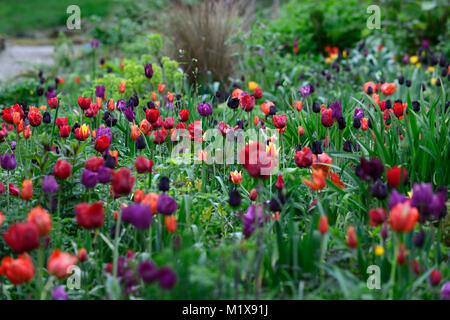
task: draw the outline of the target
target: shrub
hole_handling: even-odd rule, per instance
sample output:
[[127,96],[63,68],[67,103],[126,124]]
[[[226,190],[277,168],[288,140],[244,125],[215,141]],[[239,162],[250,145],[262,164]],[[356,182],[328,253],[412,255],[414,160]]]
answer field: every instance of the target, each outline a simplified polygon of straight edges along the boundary
[[[231,1],[217,0],[206,0],[198,4],[190,5],[179,2],[176,2],[171,9],[169,15],[167,29],[168,34],[173,42],[170,49],[172,57],[181,62],[182,67],[187,74],[191,83],[197,83],[203,75],[210,71],[213,80],[222,81],[226,80],[232,73],[236,62],[233,56],[235,47],[227,40],[239,30],[239,17],[242,13],[240,1],[236,0]],[[244,18],[246,14],[244,9]]]

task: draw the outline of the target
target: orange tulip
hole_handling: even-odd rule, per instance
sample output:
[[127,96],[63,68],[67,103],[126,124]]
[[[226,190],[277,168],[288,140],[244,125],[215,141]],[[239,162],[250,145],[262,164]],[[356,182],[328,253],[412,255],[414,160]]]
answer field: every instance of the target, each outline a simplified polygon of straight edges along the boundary
[[33,222],[37,225],[39,231],[39,235],[42,236],[49,234],[52,228],[52,222],[50,214],[45,210],[41,207],[40,206],[33,208],[29,213],[27,219],[28,222],[32,221]]
[[165,92],[165,85],[160,83],[158,86],[158,92],[162,94],[163,93]]
[[108,107],[109,111],[114,111],[115,107],[115,102],[113,98],[111,98],[108,102]]
[[169,233],[175,233],[177,230],[177,218],[174,216],[165,216],[165,222],[166,228]]
[[396,92],[397,87],[395,83],[385,83],[381,85],[381,92],[385,95],[391,95]]
[[239,98],[239,96],[243,91],[241,89],[237,88],[233,90],[232,95],[233,98]]
[[156,208],[158,199],[158,195],[152,192],[148,194],[143,198],[142,203],[143,205],[147,205],[152,209],[152,213],[155,214],[159,213],[158,212]]
[[296,101],[294,102],[293,102],[292,106],[293,110],[295,105],[295,109],[296,107],[297,111],[301,111],[302,109],[302,101]]
[[119,90],[120,93],[124,93],[126,88],[126,83],[125,81],[121,81],[120,83]]
[[134,198],[134,202],[138,203],[142,201],[145,196],[144,191],[140,189],[138,189],[135,191]]
[[328,175],[329,175],[332,182],[337,186],[342,189],[344,189],[345,188],[345,184],[341,181],[339,175],[330,171],[329,170]]
[[141,134],[139,130],[139,126],[137,125],[132,125],[131,128],[131,139],[132,137],[133,141],[137,141],[136,140],[140,135]]
[[417,209],[411,206],[407,201],[403,203],[399,203],[391,209],[389,222],[393,230],[400,232],[407,232],[411,231],[414,227],[419,218],[419,213]]
[[50,274],[52,274],[61,279],[71,274],[70,267],[76,264],[77,260],[76,256],[68,253],[62,252],[58,249],[55,249],[50,256],[47,263],[47,269]]
[[308,185],[311,189],[316,191],[324,188],[326,184],[326,182],[325,178],[326,174],[322,169],[316,170],[314,169],[312,174],[312,178],[311,180],[303,179],[301,180],[307,185]]
[[3,223],[5,219],[1,210],[0,211],[0,228]]
[[346,236],[347,245],[351,248],[356,248],[358,241],[358,240],[355,229],[353,226],[349,226],[347,229],[347,238]]
[[172,93],[168,91],[166,96],[168,101],[171,102],[173,102],[174,101],[174,97],[173,93]]
[[368,129],[368,120],[370,119],[366,118],[362,118],[361,121],[361,128],[364,132],[365,131]]
[[21,194],[21,198],[24,200],[30,200],[33,196],[33,189],[32,180],[27,179],[23,181]]
[[319,225],[318,227],[321,234],[324,235],[328,230],[328,217],[324,215],[322,215],[319,220]]

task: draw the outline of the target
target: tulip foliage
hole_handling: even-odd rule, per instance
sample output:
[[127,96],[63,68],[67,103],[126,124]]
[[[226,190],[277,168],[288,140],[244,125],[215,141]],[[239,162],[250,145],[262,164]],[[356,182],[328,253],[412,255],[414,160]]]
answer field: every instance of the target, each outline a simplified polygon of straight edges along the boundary
[[[59,85],[50,87],[48,78],[57,69],[41,71],[32,99],[2,106],[0,137],[0,242],[0,296],[7,299],[159,299],[341,298],[408,299],[438,299],[440,287],[447,298],[450,273],[448,258],[450,247],[448,205],[450,134],[448,57],[434,59],[440,52],[422,49],[422,66],[398,55],[400,48],[380,46],[380,39],[369,38],[352,48],[329,47],[325,55],[297,57],[298,51],[284,55],[267,52],[267,59],[278,68],[255,72],[256,66],[245,59],[239,66],[244,76],[229,83],[189,86],[187,74],[181,72],[178,63],[160,55],[115,55],[105,42],[92,41],[88,54],[108,53],[108,61],[74,60],[75,68],[59,67]],[[368,266],[379,266],[382,291],[366,288]],[[81,270],[80,289],[65,286],[77,270]]]

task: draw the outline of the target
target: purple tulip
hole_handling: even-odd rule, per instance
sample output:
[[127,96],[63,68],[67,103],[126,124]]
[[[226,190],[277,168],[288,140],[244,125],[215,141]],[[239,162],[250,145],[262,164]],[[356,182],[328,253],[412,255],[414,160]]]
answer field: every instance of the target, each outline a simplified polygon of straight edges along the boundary
[[122,209],[122,218],[124,222],[130,223],[134,226],[139,230],[143,230],[147,229],[150,225],[152,221],[152,213],[150,207],[145,205],[135,204],[131,204],[126,207]]
[[399,203],[403,203],[407,201],[410,201],[410,199],[404,195],[398,193],[398,191],[394,189],[391,193],[388,200],[388,205],[389,209],[393,209],[392,208]]
[[407,64],[405,65],[409,64],[410,60],[409,62],[409,55],[406,53],[404,53],[403,58],[403,60],[402,60],[404,64]]
[[92,188],[96,186],[98,178],[98,174],[95,172],[91,171],[87,169],[84,169],[81,180],[81,183],[87,188]]
[[446,282],[442,287],[441,292],[441,299],[444,300],[450,300],[450,282]]
[[95,48],[99,46],[99,42],[101,41],[98,40],[95,40],[91,41],[91,45],[94,49],[95,46]]
[[134,121],[136,117],[135,112],[134,114],[133,108],[129,106],[125,109],[124,113],[126,117],[129,122],[134,122]]
[[360,108],[356,107],[354,113],[354,117],[361,119],[364,117],[364,112],[363,108]]
[[142,278],[145,283],[149,284],[153,282],[157,279],[158,279],[158,269],[154,263],[150,261],[145,261],[141,263],[140,263],[138,267],[138,270],[139,274]]
[[418,209],[420,216],[420,220],[422,223],[428,220],[434,219],[438,219],[442,216],[445,216],[446,211],[445,204],[447,200],[447,191],[445,190],[433,194],[433,189],[431,183],[417,183],[413,185],[412,205]]
[[243,231],[245,238],[249,238],[254,231],[256,226],[256,211],[258,211],[258,223],[259,227],[262,227],[265,219],[267,222],[268,216],[267,214],[265,218],[264,219],[263,208],[262,206],[258,206],[258,208],[256,208],[255,204],[252,204],[248,209],[246,215],[242,216],[243,224]]
[[52,293],[52,298],[55,300],[69,300],[69,297],[65,290],[63,286],[56,286]]
[[105,99],[105,87],[102,85],[98,85],[100,86],[96,86],[96,90],[95,91],[96,97],[101,97],[99,98]]
[[107,136],[111,142],[112,140],[111,128],[101,127],[99,127],[96,132],[96,139],[100,138],[102,136]]
[[342,117],[342,108],[341,101],[335,101],[331,104],[332,114],[332,118],[335,120],[337,120]]
[[199,104],[197,109],[198,109],[199,114],[204,117],[207,117],[211,115],[212,113],[212,108],[210,104],[208,103],[204,103],[206,104]]
[[49,99],[53,98],[57,96],[56,92],[52,91],[47,91],[46,94],[46,98]]
[[8,170],[10,171],[15,169],[17,165],[16,162],[14,153],[10,154],[6,152],[2,155],[1,160],[1,166],[4,170]]
[[311,89],[310,85],[305,85],[307,86],[303,86],[298,92],[302,97],[306,97],[310,95],[311,93]]
[[46,193],[57,193],[59,189],[58,183],[57,183],[56,179],[52,176],[45,176],[43,180],[42,187],[43,192]]
[[15,141],[11,141],[10,143],[11,147],[11,150],[14,151],[15,151],[16,147],[16,142]]
[[144,67],[145,75],[147,78],[151,79],[153,75],[153,71],[152,64],[150,63],[148,64]]
[[157,205],[156,209],[158,210],[156,211],[164,215],[171,215],[174,211],[178,209],[178,206],[174,199],[169,195],[165,193],[162,193],[162,194],[158,196]]
[[177,277],[174,271],[170,268],[165,266],[166,267],[161,267],[158,272],[159,285],[164,289],[168,289],[168,290],[173,288],[177,280]]
[[117,110],[122,111],[124,111],[126,107],[126,101],[124,99],[120,99],[118,100],[117,101],[116,106]]
[[98,181],[103,184],[109,183],[111,179],[111,169],[107,167],[104,166],[100,166],[98,169],[97,173],[98,175]]

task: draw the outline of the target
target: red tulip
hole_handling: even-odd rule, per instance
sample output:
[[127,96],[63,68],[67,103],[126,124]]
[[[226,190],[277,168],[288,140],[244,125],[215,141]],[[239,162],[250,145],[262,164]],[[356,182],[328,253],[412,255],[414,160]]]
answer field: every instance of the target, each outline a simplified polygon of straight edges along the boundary
[[135,179],[131,174],[131,170],[128,168],[122,168],[117,171],[112,171],[113,176],[112,180],[112,184],[113,190],[116,194],[124,195],[128,195],[131,191],[133,187]]
[[441,282],[442,278],[442,273],[438,270],[433,270],[430,274],[430,281],[433,286],[435,286],[439,284]]
[[80,262],[84,262],[86,260],[87,256],[87,252],[85,248],[80,248],[77,253],[77,257]]
[[282,175],[278,175],[277,177],[277,181],[276,182],[275,187],[280,190],[281,189],[284,187],[285,183],[284,179],[283,181],[283,177]]
[[407,169],[403,169],[403,173],[402,173],[400,168],[396,166],[395,166],[391,168],[393,169],[386,169],[387,173],[387,181],[390,186],[395,188],[399,186],[400,186],[400,182],[401,180],[400,176],[403,175],[403,184],[407,183],[408,179],[408,174],[406,170]]
[[263,97],[262,96],[263,93],[261,88],[256,88],[254,91],[254,95],[255,99],[259,99]]
[[148,109],[145,111],[146,119],[151,123],[152,123],[156,122],[159,116],[159,110],[156,108],[151,108],[153,109]]
[[20,191],[18,187],[13,184],[10,183],[9,186],[9,193],[11,196],[18,197],[20,193]]
[[297,166],[301,168],[306,168],[312,165],[313,160],[312,155],[312,153],[309,147],[305,147],[301,150],[303,151],[297,151],[295,155],[294,160]]
[[86,229],[91,229],[100,228],[104,223],[105,214],[102,202],[98,201],[91,205],[87,203],[82,203],[78,204],[75,208],[76,220],[78,225]]
[[179,115],[180,121],[185,122],[187,122],[189,118],[189,110],[187,109],[181,109],[179,113]]
[[108,136],[102,136],[98,138],[97,138],[94,146],[95,150],[96,150],[99,152],[104,152],[110,145],[110,140]]
[[267,154],[265,145],[261,143],[257,142],[251,142],[241,149],[239,153],[239,161],[242,165],[252,177],[266,179],[270,177],[272,169],[276,164],[274,159],[273,159]]
[[24,114],[22,108],[22,107],[17,104],[12,107],[9,107],[1,111],[2,112],[2,116],[1,118],[6,122],[10,124],[12,124],[14,123],[13,116],[14,113],[18,113],[20,118],[22,119]]
[[287,119],[285,114],[281,114],[283,115],[277,115],[273,116],[273,122],[276,128],[281,129],[286,127],[286,125]]
[[40,125],[43,118],[43,117],[39,109],[35,107],[29,107],[28,118],[29,122],[31,126],[36,127]]
[[97,157],[93,156],[86,161],[85,165],[85,169],[87,169],[94,172],[97,172],[99,167],[102,166],[104,166],[105,162],[103,158],[101,157]]
[[321,114],[321,123],[326,127],[330,127],[333,125],[332,110],[331,108],[325,108],[327,109],[322,109]]
[[30,221],[25,223],[18,223],[11,225],[7,233],[3,233],[3,237],[7,244],[11,247],[13,251],[21,253],[21,252],[30,251],[35,249],[39,247],[39,229],[35,222]]
[[70,130],[70,126],[66,125],[64,125],[58,128],[60,129],[59,133],[60,137],[62,138],[69,137],[71,132]]
[[89,98],[79,96],[78,99],[78,103],[81,109],[85,110],[89,108],[91,104],[91,99]]
[[142,173],[151,172],[153,165],[153,161],[141,156],[140,156],[136,159],[135,164],[136,170],[138,173]]
[[56,108],[58,105],[58,99],[57,97],[53,97],[53,98],[48,99],[48,104],[52,109],[56,109]]
[[165,129],[169,130],[173,128],[174,126],[174,119],[171,117],[167,117],[164,121],[163,125]]
[[54,168],[53,172],[56,177],[60,179],[65,179],[71,176],[71,167],[69,163],[65,160],[58,160],[54,167]]
[[249,197],[251,201],[255,201],[258,196],[257,192],[255,188],[254,188],[250,191],[249,196]]
[[369,211],[369,215],[370,219],[371,220],[369,224],[372,226],[377,226],[385,222],[386,220],[386,210],[383,208],[376,208],[378,209],[373,209]]
[[33,277],[35,273],[35,269],[32,261],[29,255],[25,253],[24,255],[19,255],[17,259],[14,259],[8,256],[3,258],[0,265],[0,276],[6,276],[10,282],[16,286],[26,282],[30,282]]
[[255,102],[255,97],[248,94],[245,94],[239,98],[241,107],[244,111],[249,112],[254,108]]

